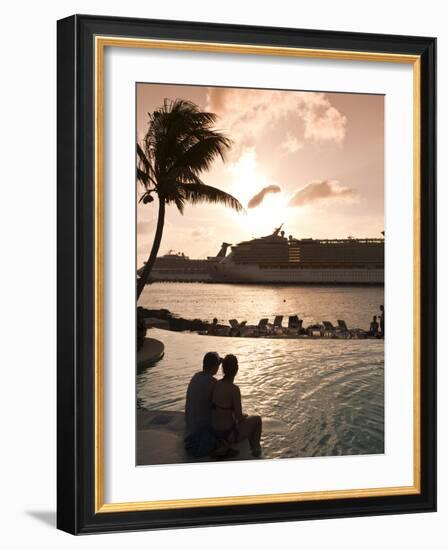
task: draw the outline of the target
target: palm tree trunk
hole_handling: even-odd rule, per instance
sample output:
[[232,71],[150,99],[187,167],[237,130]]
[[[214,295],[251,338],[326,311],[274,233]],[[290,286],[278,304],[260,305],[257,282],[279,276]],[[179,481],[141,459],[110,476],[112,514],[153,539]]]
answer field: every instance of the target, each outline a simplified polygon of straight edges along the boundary
[[137,283],[137,302],[148,280],[157,256],[160,246],[163,232],[165,215],[165,200],[159,197],[159,205],[157,225],[154,239],[150,255],[144,267],[142,274]]

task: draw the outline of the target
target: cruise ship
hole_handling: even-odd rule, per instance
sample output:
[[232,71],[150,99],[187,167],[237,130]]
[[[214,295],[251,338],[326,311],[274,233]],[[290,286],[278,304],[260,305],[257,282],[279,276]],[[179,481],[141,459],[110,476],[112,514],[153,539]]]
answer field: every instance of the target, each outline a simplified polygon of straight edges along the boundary
[[[156,258],[151,274],[150,280],[160,282],[212,282],[212,266],[219,262],[225,257],[230,244],[228,243],[222,243],[220,250],[216,256],[210,256],[206,259],[191,259],[183,253],[172,250],[168,251],[168,253]],[[140,276],[143,266],[136,272]]]
[[311,239],[313,238],[297,239],[291,236],[286,237],[280,226],[271,235],[242,242],[231,247],[231,253],[220,260],[209,264],[211,278],[214,282],[237,283],[346,284],[384,284],[384,238]]

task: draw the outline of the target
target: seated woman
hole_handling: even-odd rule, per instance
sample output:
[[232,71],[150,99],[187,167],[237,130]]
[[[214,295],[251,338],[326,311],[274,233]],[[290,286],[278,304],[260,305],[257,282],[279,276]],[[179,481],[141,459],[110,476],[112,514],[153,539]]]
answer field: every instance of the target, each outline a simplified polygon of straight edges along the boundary
[[260,416],[248,416],[242,412],[241,394],[238,386],[234,384],[234,379],[238,371],[238,363],[237,358],[233,355],[228,355],[223,359],[222,367],[224,374],[223,378],[214,385],[211,398],[212,406],[212,426],[216,436],[230,443],[242,442],[245,438],[249,440],[253,457],[259,457],[261,454],[261,448],[260,443],[262,428],[262,420]]

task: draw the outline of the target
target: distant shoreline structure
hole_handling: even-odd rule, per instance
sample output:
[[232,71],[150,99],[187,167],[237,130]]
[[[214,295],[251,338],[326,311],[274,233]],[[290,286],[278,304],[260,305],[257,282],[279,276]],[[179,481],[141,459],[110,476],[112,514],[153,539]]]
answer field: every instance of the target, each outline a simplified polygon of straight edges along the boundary
[[[150,282],[200,282],[250,284],[283,284],[298,285],[302,284],[359,285],[384,285],[384,238],[308,239],[296,239],[291,236],[287,237],[279,226],[272,234],[233,245],[224,242],[216,256],[205,259],[191,259],[183,254],[170,252],[166,255],[157,258],[150,276]],[[227,255],[227,249],[231,247],[231,252]]]

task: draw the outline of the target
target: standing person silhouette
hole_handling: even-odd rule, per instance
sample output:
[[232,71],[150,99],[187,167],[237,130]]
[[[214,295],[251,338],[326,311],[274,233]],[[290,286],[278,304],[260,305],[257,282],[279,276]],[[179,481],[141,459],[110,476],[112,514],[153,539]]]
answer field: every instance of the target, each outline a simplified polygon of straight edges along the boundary
[[385,314],[383,305],[380,305],[380,312],[381,310],[380,317],[380,323],[381,337],[384,338],[385,334],[385,321],[384,316]]
[[216,437],[226,440],[229,444],[240,442],[246,439],[249,440],[252,456],[259,457],[262,453],[260,442],[262,430],[262,420],[260,416],[249,416],[242,411],[241,393],[239,387],[233,383],[238,371],[238,361],[235,355],[230,354],[225,356],[222,365],[224,375],[222,379],[216,382],[212,391],[212,426]]

